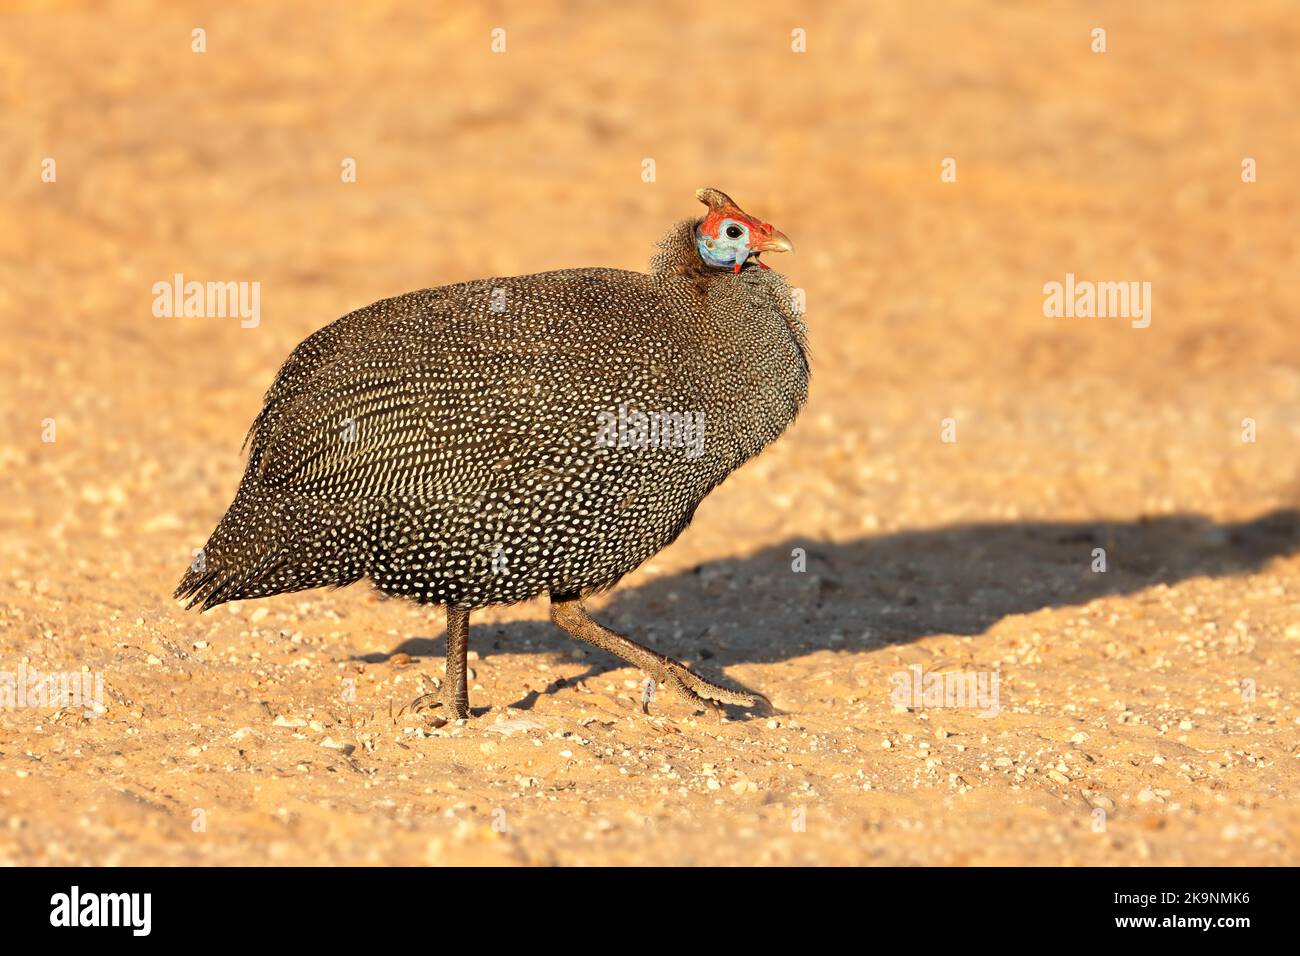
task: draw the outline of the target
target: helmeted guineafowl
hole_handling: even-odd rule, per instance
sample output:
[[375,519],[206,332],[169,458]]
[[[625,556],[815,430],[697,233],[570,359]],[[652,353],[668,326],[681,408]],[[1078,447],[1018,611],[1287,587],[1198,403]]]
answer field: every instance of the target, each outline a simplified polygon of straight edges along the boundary
[[783,432],[805,402],[809,377],[804,324],[786,282],[758,259],[762,252],[791,250],[789,239],[715,189],[701,189],[706,217],[680,223],[664,238],[647,274],[592,267],[469,282],[388,298],[344,316],[302,341],[280,369],[247,436],[248,464],[236,497],[175,593],[205,610],[224,602],[370,579],[382,593],[447,607],[447,674],[440,700],[457,717],[468,717],[465,664],[470,610],[549,595],[552,620],[573,636],[620,656],[689,699],[752,706],[756,696],[725,689],[590,619],[581,598],[608,588],[681,535],[705,495]]

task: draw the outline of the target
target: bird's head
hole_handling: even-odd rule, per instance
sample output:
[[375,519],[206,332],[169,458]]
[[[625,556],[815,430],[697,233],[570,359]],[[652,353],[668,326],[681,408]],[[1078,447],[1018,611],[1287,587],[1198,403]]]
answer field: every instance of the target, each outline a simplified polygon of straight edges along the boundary
[[744,212],[725,194],[714,188],[701,188],[695,195],[708,209],[708,213],[695,228],[696,247],[705,264],[711,267],[728,269],[738,273],[751,258],[761,269],[769,268],[757,258],[763,252],[785,252],[794,250],[792,244],[785,235],[768,224]]

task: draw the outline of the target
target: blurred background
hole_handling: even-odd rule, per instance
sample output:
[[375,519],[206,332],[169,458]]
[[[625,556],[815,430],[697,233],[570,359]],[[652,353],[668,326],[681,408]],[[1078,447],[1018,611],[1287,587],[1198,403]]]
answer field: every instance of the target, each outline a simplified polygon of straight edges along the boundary
[[[1300,817],[1280,797],[1294,790],[1300,564],[1295,516],[1300,461],[1296,108],[1300,27],[1293,4],[882,2],[835,4],[8,3],[0,7],[0,463],[0,668],[88,669],[106,674],[105,715],[0,710],[0,799],[12,810],[0,846],[4,862],[1295,863]],[[168,595],[234,492],[242,470],[240,443],[279,364],[299,340],[334,318],[384,296],[468,279],[588,265],[642,270],[662,232],[698,210],[694,189],[712,184],[790,235],[798,251],[774,264],[805,292],[814,374],[810,403],[792,431],[705,502],[685,537],[596,606],[656,648],[765,691],[786,714],[713,726],[665,703],[659,718],[636,717],[637,673],[570,646],[534,604],[476,616],[478,702],[495,704],[476,726],[428,729],[391,716],[439,667],[438,623],[422,610],[375,600],[361,587],[183,615]],[[914,713],[889,706],[889,674],[916,665],[1002,671],[1003,716]],[[1043,316],[1043,285],[1077,278],[1152,283],[1152,323]],[[189,281],[260,282],[260,319],[155,317],[153,286],[180,273]],[[506,734],[483,729],[501,718],[536,723]],[[1099,545],[1112,560],[1104,577],[1089,567]],[[811,556],[806,574],[789,568],[797,547]]]

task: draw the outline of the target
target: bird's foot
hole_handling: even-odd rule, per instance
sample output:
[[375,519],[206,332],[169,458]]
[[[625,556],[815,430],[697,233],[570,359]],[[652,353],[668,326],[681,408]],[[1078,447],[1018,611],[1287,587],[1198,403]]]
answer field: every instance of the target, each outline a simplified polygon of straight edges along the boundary
[[468,701],[455,699],[454,684],[449,681],[442,681],[434,692],[423,694],[409,703],[402,712],[418,713],[422,711],[443,708],[444,712],[441,716],[451,720],[469,718]]
[[[770,708],[770,702],[760,694],[738,692],[713,683],[692,672],[684,664],[666,657],[652,675],[658,682],[670,688],[680,696],[698,707],[712,708],[720,713],[720,703],[750,708],[761,702]],[[648,700],[643,700],[642,711],[648,713]]]

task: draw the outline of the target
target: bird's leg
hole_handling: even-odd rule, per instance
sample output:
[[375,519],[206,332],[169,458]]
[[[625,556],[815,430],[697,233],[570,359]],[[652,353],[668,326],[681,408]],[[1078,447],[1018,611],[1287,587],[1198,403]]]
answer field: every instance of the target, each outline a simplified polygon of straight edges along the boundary
[[469,622],[469,609],[448,604],[446,608],[447,636],[446,674],[439,694],[425,694],[411,703],[411,710],[416,711],[427,707],[443,705],[455,720],[469,717],[467,681],[467,661]]
[[469,628],[469,610],[449,604],[446,612],[447,632],[446,681],[444,685],[444,704],[454,712],[457,719],[469,717],[467,681],[467,659]]
[[578,598],[565,598],[551,595],[551,620],[572,636],[602,649],[640,668],[694,704],[700,705],[717,702],[749,707],[754,706],[759,695],[739,693],[704,680],[681,664],[595,622],[588,614]]

